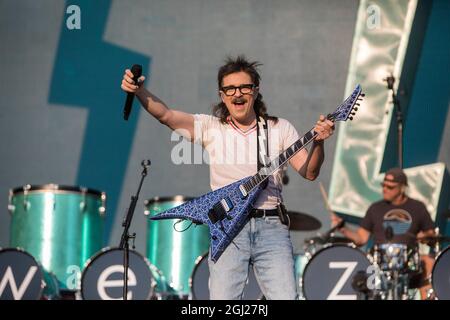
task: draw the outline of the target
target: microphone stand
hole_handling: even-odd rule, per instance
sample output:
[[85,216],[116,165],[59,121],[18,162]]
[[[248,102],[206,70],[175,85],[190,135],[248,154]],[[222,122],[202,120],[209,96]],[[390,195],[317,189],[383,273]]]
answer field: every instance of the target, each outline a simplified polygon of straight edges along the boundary
[[[132,236],[129,233],[129,229],[134,212],[139,195],[143,182],[143,181],[147,174],[147,170],[151,163],[150,160],[143,160],[141,163],[143,170],[141,176],[141,178],[136,195],[131,197],[131,202],[126,216],[122,224],[124,228],[121,239],[119,247],[124,250],[123,264],[124,268],[124,274],[123,279],[124,283],[123,290],[123,300],[127,300],[128,282],[129,255],[129,239],[135,239],[136,235],[134,232]],[[133,247],[134,250],[134,244]]]
[[397,141],[398,155],[398,159],[399,167],[403,169],[403,116],[401,106],[396,94],[394,90],[395,77],[391,74],[391,75],[384,79],[383,80],[387,82],[387,89],[392,91],[392,98],[396,114],[397,128]]

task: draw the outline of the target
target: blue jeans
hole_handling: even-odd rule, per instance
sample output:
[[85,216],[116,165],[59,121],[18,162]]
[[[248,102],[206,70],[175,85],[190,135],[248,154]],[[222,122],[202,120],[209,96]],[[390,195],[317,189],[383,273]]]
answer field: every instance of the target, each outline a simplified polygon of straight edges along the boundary
[[254,272],[260,288],[266,299],[271,300],[293,300],[297,298],[292,244],[290,238],[288,227],[282,224],[279,218],[275,216],[260,218],[251,218],[242,230],[233,240],[237,247],[232,243],[227,247],[216,263],[209,259],[210,283],[209,281],[210,300],[236,300],[242,298],[244,287],[248,277],[249,264],[253,264]]

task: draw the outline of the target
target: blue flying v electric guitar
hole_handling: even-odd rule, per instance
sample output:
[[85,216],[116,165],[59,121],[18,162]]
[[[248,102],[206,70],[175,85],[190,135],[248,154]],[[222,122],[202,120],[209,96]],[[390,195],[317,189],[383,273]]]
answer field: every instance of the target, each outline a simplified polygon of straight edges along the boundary
[[[293,156],[311,142],[318,134],[312,129],[293,144],[276,158],[270,162],[268,166],[262,168],[253,176],[247,177],[228,185],[187,202],[181,205],[163,212],[151,217],[152,220],[167,219],[188,219],[197,224],[205,224],[209,226],[210,239],[211,245],[210,250],[211,258],[215,263],[234,238],[244,226],[247,221],[248,216],[254,204],[262,189],[261,183],[282,166]],[[334,112],[327,115],[327,119],[334,121],[345,121],[351,119],[357,110],[358,100],[362,100],[363,94],[360,85],[357,85],[352,93]]]

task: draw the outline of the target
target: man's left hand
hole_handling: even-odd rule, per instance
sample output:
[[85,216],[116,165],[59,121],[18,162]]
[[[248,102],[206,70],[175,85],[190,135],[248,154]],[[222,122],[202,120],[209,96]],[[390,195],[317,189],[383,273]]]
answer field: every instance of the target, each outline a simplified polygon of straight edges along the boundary
[[314,128],[315,132],[319,133],[318,134],[315,139],[315,141],[322,141],[328,138],[333,134],[334,130],[334,123],[326,118],[324,115],[320,115],[319,119],[316,124]]

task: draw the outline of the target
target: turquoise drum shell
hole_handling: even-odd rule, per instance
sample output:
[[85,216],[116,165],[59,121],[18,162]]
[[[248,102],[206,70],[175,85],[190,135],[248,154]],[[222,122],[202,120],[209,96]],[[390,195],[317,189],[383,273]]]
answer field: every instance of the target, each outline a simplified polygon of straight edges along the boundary
[[302,279],[304,270],[306,266],[311,258],[311,255],[308,253],[300,253],[294,255],[295,278],[296,282],[297,292],[299,301],[304,299],[303,294],[303,290],[302,285],[303,287]]
[[86,261],[103,247],[104,219],[106,197],[105,193],[90,189],[50,184],[37,186],[28,185],[10,191],[9,209],[11,214],[10,235],[10,246],[22,248],[34,256],[45,269],[52,272],[58,278],[58,284],[61,289],[78,290],[78,278]]
[[[190,292],[189,280],[194,269],[196,260],[207,252],[209,248],[209,228],[205,225],[191,225],[191,221],[187,220],[174,220],[172,219],[155,221],[148,219],[147,232],[147,257],[151,263],[155,265],[162,273],[167,282],[169,287],[174,290],[181,296],[188,296]],[[145,214],[151,217],[161,212],[172,208],[192,199],[184,196],[175,196],[173,197],[157,197],[145,201]]]

